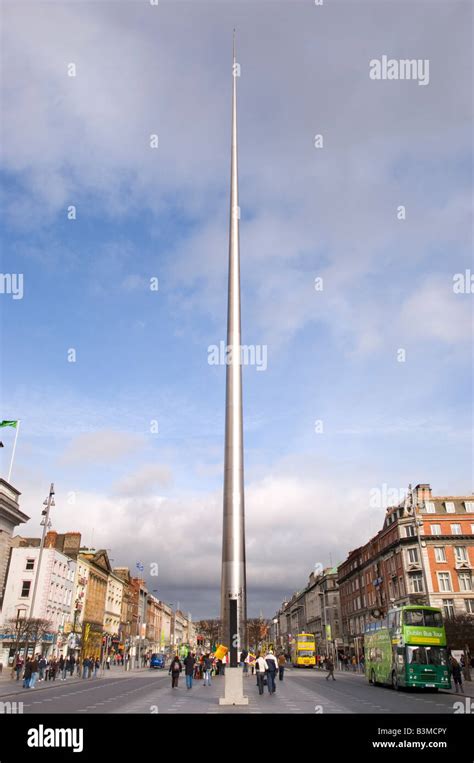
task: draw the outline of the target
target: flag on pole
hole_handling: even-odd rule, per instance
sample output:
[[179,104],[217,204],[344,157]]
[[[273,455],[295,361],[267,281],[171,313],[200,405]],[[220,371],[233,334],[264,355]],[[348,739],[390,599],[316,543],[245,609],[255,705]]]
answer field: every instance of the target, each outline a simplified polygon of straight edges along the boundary
[[18,424],[18,420],[2,420],[0,423],[0,427],[6,427],[10,426],[16,428],[17,428]]

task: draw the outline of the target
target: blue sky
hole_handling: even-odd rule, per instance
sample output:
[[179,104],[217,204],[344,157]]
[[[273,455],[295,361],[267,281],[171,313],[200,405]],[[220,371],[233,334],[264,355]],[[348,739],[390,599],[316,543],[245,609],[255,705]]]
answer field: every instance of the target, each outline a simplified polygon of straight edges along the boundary
[[[268,369],[244,368],[249,610],[269,615],[285,596],[303,585],[314,563],[340,560],[382,525],[384,509],[369,507],[370,490],[384,485],[401,490],[410,482],[430,482],[436,494],[472,493],[472,293],[453,294],[453,275],[472,266],[471,190],[472,58],[468,3],[333,3],[317,8],[308,3],[165,3],[161,4],[97,2],[5,3],[2,273],[24,273],[24,299],[2,293],[2,417],[22,419],[13,481],[23,493],[23,508],[32,518],[24,532],[37,532],[40,508],[52,479],[57,486],[56,530],[82,530],[85,542],[108,548],[116,564],[159,563],[158,591],[199,617],[218,613],[219,597],[225,368],[207,364],[208,347],[225,338],[232,27],[237,26],[237,57],[243,69],[238,84],[243,342],[268,346]],[[430,60],[430,83],[369,80],[369,60],[383,56]],[[13,431],[3,430],[2,473],[7,471]],[[324,149],[313,148],[314,134],[324,135]],[[159,134],[159,149],[148,148],[151,133]],[[77,220],[66,220],[70,204],[77,207]],[[76,78],[66,76],[69,62],[77,64]],[[159,278],[159,292],[148,289],[151,277]],[[406,220],[397,220],[397,206],[406,206]],[[67,363],[68,349],[76,349],[77,362]],[[313,289],[316,277],[323,277],[324,291]],[[323,433],[314,433],[315,420],[323,421]],[[396,361],[400,347],[406,351],[406,362]]]

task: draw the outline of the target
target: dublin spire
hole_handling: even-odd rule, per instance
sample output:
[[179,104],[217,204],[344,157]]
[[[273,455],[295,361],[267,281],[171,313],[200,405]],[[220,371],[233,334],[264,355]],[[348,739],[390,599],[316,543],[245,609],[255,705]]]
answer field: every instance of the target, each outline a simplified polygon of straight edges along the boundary
[[237,78],[240,73],[235,54],[235,33],[234,29],[233,52],[233,82],[232,105],[230,207],[228,297],[226,391],[225,442],[223,509],[223,532],[221,602],[222,641],[230,650],[231,667],[237,665],[237,649],[246,647],[246,578],[243,444],[242,376],[241,367],[241,319],[239,221],[240,214],[238,192],[237,141]]

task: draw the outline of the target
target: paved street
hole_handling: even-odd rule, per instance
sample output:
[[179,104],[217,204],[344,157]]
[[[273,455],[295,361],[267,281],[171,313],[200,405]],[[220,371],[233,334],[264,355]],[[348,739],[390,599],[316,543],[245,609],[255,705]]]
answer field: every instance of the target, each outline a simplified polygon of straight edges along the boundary
[[172,689],[167,671],[141,671],[130,674],[112,670],[102,678],[86,681],[75,679],[50,685],[42,684],[33,690],[22,690],[21,686],[2,681],[0,701],[23,701],[23,713],[161,713],[194,713],[211,714],[234,713],[356,713],[379,714],[402,713],[453,713],[453,703],[460,697],[443,693],[394,692],[391,688],[373,687],[362,676],[342,673],[336,674],[336,681],[326,681],[324,672],[287,670],[283,682],[277,681],[277,694],[259,696],[254,677],[244,678],[244,687],[250,701],[247,708],[220,707],[217,700],[222,693],[222,678],[216,676],[211,687],[204,687],[201,681],[195,681],[192,690],[186,690],[184,675],[177,690]]

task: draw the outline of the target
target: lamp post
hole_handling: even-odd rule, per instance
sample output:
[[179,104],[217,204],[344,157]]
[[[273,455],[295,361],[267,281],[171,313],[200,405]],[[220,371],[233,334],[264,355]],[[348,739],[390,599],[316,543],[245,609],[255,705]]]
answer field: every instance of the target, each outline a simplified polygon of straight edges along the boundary
[[44,517],[40,524],[43,525],[43,530],[39,550],[38,561],[36,569],[35,579],[29,613],[30,619],[34,617],[34,609],[39,579],[41,563],[47,529],[51,525],[49,517],[50,507],[55,506],[54,497],[55,493],[54,488],[54,483],[51,483],[48,498],[42,503],[46,508],[42,510],[42,516]]

